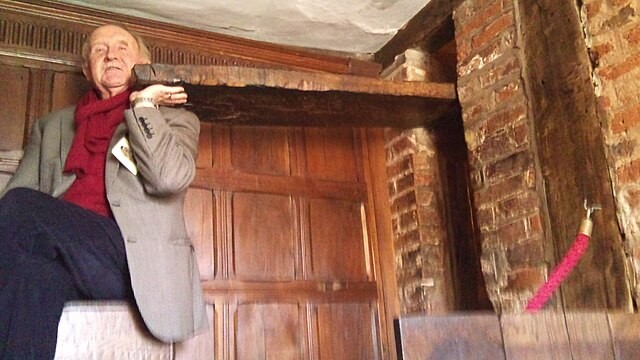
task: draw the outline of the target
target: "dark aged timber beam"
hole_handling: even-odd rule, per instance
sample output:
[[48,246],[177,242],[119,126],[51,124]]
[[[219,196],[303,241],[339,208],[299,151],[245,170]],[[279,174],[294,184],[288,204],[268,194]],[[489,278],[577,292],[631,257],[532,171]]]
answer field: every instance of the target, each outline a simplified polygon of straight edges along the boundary
[[452,109],[456,102],[455,88],[453,84],[411,82],[394,82],[363,77],[322,73],[221,66],[200,66],[152,64],[135,66],[134,71],[139,86],[161,83],[166,84],[180,84],[187,89],[192,110],[204,121],[230,125],[328,126],[391,127],[428,127]]
[[434,52],[454,38],[454,26],[452,18],[452,12],[461,0],[430,0],[426,6],[417,14],[388,42],[377,52],[374,55],[374,60],[385,68],[391,64],[396,56],[402,53],[408,48],[419,47],[428,52]]

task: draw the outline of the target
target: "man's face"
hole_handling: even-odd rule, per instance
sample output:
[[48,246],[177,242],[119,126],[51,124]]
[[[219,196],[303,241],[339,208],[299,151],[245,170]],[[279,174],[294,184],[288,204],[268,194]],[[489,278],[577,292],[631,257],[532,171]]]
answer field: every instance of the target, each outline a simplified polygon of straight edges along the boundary
[[91,35],[89,41],[90,48],[87,63],[83,66],[83,71],[88,80],[91,81],[95,88],[99,90],[103,99],[111,97],[123,92],[129,87],[131,78],[131,70],[135,64],[147,62],[141,57],[137,42],[133,36],[125,30],[119,27],[111,25],[107,25],[96,29]]

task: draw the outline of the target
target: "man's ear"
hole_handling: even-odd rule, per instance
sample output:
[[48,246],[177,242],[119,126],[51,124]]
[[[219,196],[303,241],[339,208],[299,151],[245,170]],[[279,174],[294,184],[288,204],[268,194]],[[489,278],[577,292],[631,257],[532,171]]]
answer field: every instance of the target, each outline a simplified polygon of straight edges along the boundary
[[91,72],[89,68],[88,64],[85,63],[82,67],[82,71],[85,76],[86,79],[91,82],[92,80],[91,76],[92,76]]

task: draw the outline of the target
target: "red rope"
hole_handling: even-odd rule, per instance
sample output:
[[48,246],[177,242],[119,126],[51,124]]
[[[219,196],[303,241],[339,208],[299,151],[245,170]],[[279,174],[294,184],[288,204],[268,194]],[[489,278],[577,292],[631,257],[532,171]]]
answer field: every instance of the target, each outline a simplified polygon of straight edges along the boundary
[[573,244],[559,265],[554,270],[550,277],[529,301],[526,308],[526,312],[536,312],[542,308],[554,292],[577,264],[586,251],[588,247],[590,236],[580,233],[579,232]]

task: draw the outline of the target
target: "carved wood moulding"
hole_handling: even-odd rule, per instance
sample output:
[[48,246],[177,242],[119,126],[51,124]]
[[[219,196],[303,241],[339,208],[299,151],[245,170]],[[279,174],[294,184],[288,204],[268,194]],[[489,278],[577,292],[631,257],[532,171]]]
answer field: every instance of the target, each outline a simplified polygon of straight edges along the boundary
[[212,66],[177,66],[157,64],[135,66],[134,71],[139,86],[159,83],[183,85],[187,90],[193,110],[201,120],[230,125],[332,126],[383,127],[417,127],[428,126],[452,110],[457,99],[454,84],[414,82],[398,82],[355,76],[283,70]]
[[369,76],[377,76],[381,68],[379,64],[351,58],[315,53],[301,49],[271,44],[189,29],[173,25],[64,4],[55,1],[37,0],[18,1],[4,0],[0,2],[0,54],[77,66],[81,66],[81,47],[90,32],[97,26],[107,23],[118,23],[143,36],[149,45],[153,62],[160,63],[199,65],[221,65],[268,68],[297,69]]

